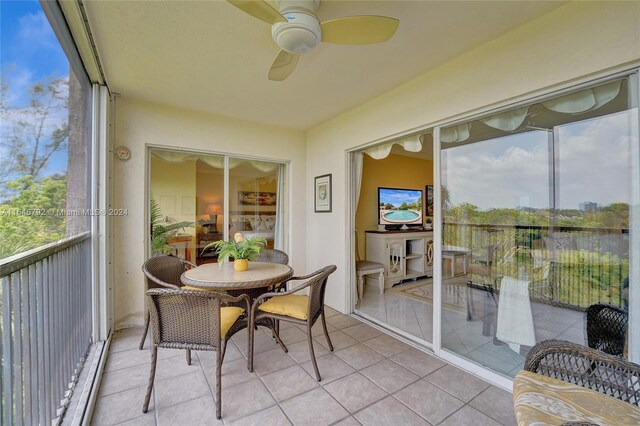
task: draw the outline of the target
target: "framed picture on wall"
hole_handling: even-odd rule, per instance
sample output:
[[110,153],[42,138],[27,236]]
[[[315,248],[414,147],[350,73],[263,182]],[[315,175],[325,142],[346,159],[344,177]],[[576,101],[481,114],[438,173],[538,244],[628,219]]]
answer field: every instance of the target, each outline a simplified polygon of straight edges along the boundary
[[328,174],[315,177],[314,202],[314,212],[332,212],[331,193],[331,174]]
[[434,199],[433,186],[431,185],[426,185],[426,192],[425,190],[426,198],[426,205],[425,212],[426,212],[425,216],[428,217],[433,217],[434,211]]

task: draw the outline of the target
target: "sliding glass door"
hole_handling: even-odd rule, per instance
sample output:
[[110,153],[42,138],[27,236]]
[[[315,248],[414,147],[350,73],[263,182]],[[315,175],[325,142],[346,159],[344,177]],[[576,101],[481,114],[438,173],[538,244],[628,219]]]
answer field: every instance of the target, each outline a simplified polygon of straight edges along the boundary
[[[585,310],[608,305],[626,322],[640,308],[637,298],[630,296],[638,291],[638,254],[633,255],[634,233],[629,231],[638,228],[638,137],[637,74],[449,127],[441,129],[442,233],[442,280],[441,347],[499,373],[512,377],[521,369],[526,355],[535,343],[549,339],[561,339],[587,345]],[[638,329],[612,328],[607,339],[613,342],[610,350],[626,357]],[[465,310],[456,309],[460,298],[465,300]]]
[[175,255],[198,264],[217,262],[216,252],[207,247],[211,242],[232,238],[237,231],[248,237],[261,237],[266,239],[268,247],[284,248],[285,193],[284,189],[286,164],[275,162],[216,155],[152,148],[150,152],[149,194],[150,204],[150,241],[152,254],[162,253]]

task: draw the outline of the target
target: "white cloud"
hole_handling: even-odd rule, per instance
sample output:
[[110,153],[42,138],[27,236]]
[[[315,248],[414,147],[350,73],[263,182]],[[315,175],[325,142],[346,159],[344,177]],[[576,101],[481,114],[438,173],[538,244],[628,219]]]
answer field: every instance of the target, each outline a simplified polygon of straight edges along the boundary
[[57,46],[57,40],[53,31],[43,11],[38,12],[33,14],[27,14],[18,19],[19,27],[17,34],[17,41],[24,43],[25,47],[31,49],[39,47],[50,48]]
[[[546,132],[530,132],[449,149],[445,151],[445,181],[453,204],[467,202],[476,205],[482,209],[497,208],[513,208],[519,205],[521,197],[529,197],[529,206],[536,208],[549,207],[549,156]],[[629,202],[631,170],[631,160],[630,151],[631,143],[638,144],[638,135],[632,135],[631,121],[637,118],[637,110],[592,119],[559,127],[559,158],[556,164],[559,177],[559,207],[565,209],[577,209],[580,202],[591,201],[604,205],[619,202]]]

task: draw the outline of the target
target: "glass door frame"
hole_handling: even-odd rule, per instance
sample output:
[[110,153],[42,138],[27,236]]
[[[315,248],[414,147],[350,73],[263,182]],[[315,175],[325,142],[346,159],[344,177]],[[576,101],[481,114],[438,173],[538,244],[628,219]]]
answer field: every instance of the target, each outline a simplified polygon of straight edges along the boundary
[[[228,221],[230,217],[229,190],[229,160],[233,158],[241,160],[270,162],[278,164],[280,167],[284,166],[283,176],[284,184],[283,221],[282,219],[283,231],[282,246],[280,249],[286,252],[291,245],[291,233],[285,231],[291,228],[291,217],[289,213],[291,206],[291,173],[290,160],[278,159],[221,152],[171,146],[152,144],[145,144],[145,152],[146,158],[145,165],[146,169],[145,174],[145,205],[144,209],[145,215],[145,230],[150,229],[150,215],[151,165],[151,154],[152,150],[156,150],[171,151],[195,155],[214,156],[224,157],[224,165],[223,174],[224,178],[223,197],[223,239],[228,241],[229,237],[229,232]],[[146,242],[145,247],[145,258],[149,258],[151,254],[151,247],[150,240],[146,232],[144,236]]]
[[[345,303],[351,313],[355,313],[379,328],[386,329],[401,335],[410,343],[431,348],[435,355],[480,377],[507,391],[512,391],[513,381],[507,377],[449,351],[441,346],[442,282],[442,208],[441,190],[434,191],[434,215],[433,219],[434,241],[433,285],[433,336],[431,344],[424,346],[425,342],[394,329],[356,310],[355,290],[357,286],[355,264],[355,215],[358,204],[354,205],[355,193],[353,160],[355,153],[360,152],[367,148],[387,142],[400,137],[431,129],[433,134],[433,188],[441,188],[442,183],[441,144],[440,134],[442,128],[452,126],[504,111],[542,101],[549,98],[566,94],[617,78],[628,76],[631,91],[636,94],[636,101],[640,100],[640,68],[636,66],[622,66],[602,72],[595,76],[577,78],[573,81],[531,93],[516,97],[517,101],[505,101],[424,125],[405,132],[395,134],[345,151],[346,168],[345,191],[348,195],[346,207],[346,252],[350,257],[347,268],[349,289],[346,293]],[[634,178],[632,184],[630,222],[629,273],[630,281],[640,282],[640,147],[637,143],[633,148],[632,157]],[[640,285],[630,286],[629,304],[637,308],[629,311],[629,360],[640,363]],[[640,108],[637,104],[638,119],[636,124],[640,123]]]
[[[434,191],[434,258],[433,331],[433,350],[436,355],[511,392],[513,381],[506,377],[442,347],[441,343],[442,287],[442,206],[441,191]],[[533,97],[524,97],[519,102],[506,105],[500,108],[485,110],[479,113],[466,115],[455,120],[434,126],[434,151],[433,155],[434,167],[434,188],[442,188],[442,165],[441,161],[442,145],[440,136],[442,128],[464,123],[489,115],[536,103],[549,98],[574,92],[621,77],[628,77],[629,86],[637,103],[640,98],[639,69],[633,68],[565,87],[561,90],[552,91]],[[629,274],[630,282],[640,283],[640,143],[632,147],[632,172],[637,179],[632,179],[630,221]],[[633,362],[640,363],[640,285],[629,285],[629,306],[635,306],[635,309],[629,309],[629,359]],[[640,108],[635,104],[638,114],[637,126],[640,121]],[[549,196],[555,197],[555,189]],[[549,172],[555,174],[554,168]],[[636,136],[639,130],[635,128]],[[553,155],[548,161],[553,161]]]

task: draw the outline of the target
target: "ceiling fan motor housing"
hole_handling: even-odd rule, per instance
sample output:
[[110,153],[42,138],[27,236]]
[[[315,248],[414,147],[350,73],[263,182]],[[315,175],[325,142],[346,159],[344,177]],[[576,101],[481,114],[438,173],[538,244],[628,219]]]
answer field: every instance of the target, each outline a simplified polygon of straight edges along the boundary
[[297,11],[288,11],[282,14],[289,21],[285,23],[277,23],[272,26],[272,37],[276,44],[282,49],[290,53],[299,54],[308,52],[314,49],[321,41],[322,37],[322,33],[318,19],[307,12]]

